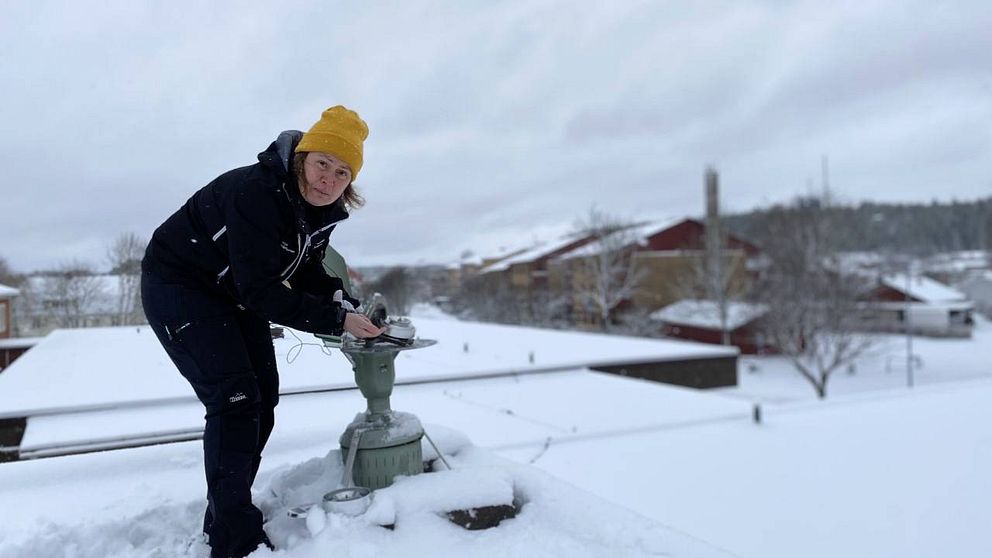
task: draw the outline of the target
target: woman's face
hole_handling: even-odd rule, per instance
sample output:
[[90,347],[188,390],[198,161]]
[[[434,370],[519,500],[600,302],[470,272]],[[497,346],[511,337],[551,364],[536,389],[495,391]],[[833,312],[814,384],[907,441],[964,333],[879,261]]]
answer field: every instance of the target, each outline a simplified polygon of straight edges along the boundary
[[305,184],[301,185],[301,192],[306,201],[315,206],[324,206],[332,204],[340,197],[352,180],[352,173],[350,168],[347,164],[330,154],[317,152],[308,152],[304,161]]

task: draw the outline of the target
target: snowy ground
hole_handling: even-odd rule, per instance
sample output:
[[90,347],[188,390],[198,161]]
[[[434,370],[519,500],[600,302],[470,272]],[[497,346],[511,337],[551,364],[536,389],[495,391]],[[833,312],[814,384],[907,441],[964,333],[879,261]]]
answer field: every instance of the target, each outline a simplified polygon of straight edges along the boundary
[[[991,327],[981,321],[973,340],[914,340],[914,351],[923,363],[914,390],[905,389],[901,338],[891,339],[859,362],[855,374],[837,373],[826,401],[817,401],[813,390],[779,358],[750,359],[758,371],[741,370],[741,387],[721,390],[698,391],[577,370],[511,378],[476,379],[397,387],[392,406],[417,414],[444,439],[453,438],[434,423],[456,426],[477,445],[458,455],[463,467],[490,471],[478,477],[482,495],[506,494],[507,481],[531,495],[531,507],[517,519],[490,532],[467,533],[426,512],[405,507],[440,491],[429,476],[394,492],[383,505],[418,527],[393,532],[328,515],[316,538],[306,539],[306,525],[276,526],[285,549],[277,556],[386,556],[413,553],[437,555],[613,556],[644,555],[711,556],[723,549],[741,558],[991,556],[992,540],[983,534],[992,521],[992,412]],[[122,547],[121,556],[183,556],[201,514],[203,485],[198,443],[178,444],[0,465],[0,489],[6,505],[0,508],[0,556],[109,556]],[[301,477],[319,462],[335,477],[336,436],[361,401],[354,390],[284,398],[258,483],[260,502],[271,511],[292,503],[267,489]],[[28,428],[39,438],[75,435],[70,424],[41,421]],[[74,419],[79,431],[148,419],[109,414],[87,427],[82,414]],[[180,405],[160,416],[197,424],[199,411]],[[764,423],[756,426],[748,419],[752,401],[763,402]],[[470,336],[470,324],[452,323],[443,327]],[[204,548],[192,543],[186,556],[197,556]],[[301,490],[325,488],[301,482]],[[500,360],[521,358],[513,351]],[[503,462],[494,453],[522,465]],[[535,337],[529,329],[519,339]]]
[[[914,336],[911,341],[914,358],[913,381],[915,386],[928,386],[968,380],[992,379],[992,323],[978,316],[972,339],[935,338]],[[833,373],[828,384],[828,397],[843,396],[858,393],[906,389],[908,383],[907,340],[903,335],[882,335],[867,353],[858,359],[853,369],[843,368]],[[757,402],[778,402],[814,399],[816,394],[808,381],[801,377],[784,357],[766,357],[742,356],[739,362],[739,387],[722,390],[727,394],[744,397]]]

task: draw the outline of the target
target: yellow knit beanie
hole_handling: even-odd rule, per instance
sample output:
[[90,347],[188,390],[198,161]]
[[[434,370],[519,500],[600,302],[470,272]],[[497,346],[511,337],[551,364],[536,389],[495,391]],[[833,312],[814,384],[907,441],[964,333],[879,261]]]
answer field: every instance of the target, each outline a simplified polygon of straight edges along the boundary
[[352,181],[356,178],[363,164],[363,141],[367,138],[369,131],[366,123],[361,119],[357,113],[342,106],[338,105],[325,110],[318,121],[303,136],[296,148],[295,152],[319,152],[331,154],[349,165],[352,171]]

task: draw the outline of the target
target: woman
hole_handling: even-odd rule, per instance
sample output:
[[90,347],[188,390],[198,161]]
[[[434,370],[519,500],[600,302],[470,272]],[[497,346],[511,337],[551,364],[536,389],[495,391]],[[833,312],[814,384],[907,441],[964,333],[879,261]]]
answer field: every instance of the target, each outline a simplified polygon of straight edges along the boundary
[[[337,105],[327,110],[306,134],[296,131],[283,132],[258,158],[257,164],[228,171],[197,192],[155,231],[142,263],[142,300],[148,321],[168,354],[205,407],[204,454],[208,503],[203,526],[214,557],[245,556],[262,544],[272,547],[262,528],[262,513],[252,504],[250,488],[259,467],[260,456],[274,424],[274,408],[278,401],[278,375],[269,327],[270,321],[313,333],[340,335],[343,330],[363,339],[383,333],[363,315],[349,310],[359,302],[343,292],[342,280],[327,275],[321,264],[331,231],[348,216],[348,210],[364,203],[352,184],[363,164],[363,143],[369,132],[366,124],[355,112]],[[342,290],[344,304],[333,295]]]

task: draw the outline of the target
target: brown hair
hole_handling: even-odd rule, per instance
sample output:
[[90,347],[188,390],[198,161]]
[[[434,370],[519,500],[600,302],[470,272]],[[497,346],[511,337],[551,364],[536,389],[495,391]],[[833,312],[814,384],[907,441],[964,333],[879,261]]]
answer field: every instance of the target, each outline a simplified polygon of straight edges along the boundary
[[[340,202],[344,204],[345,209],[361,208],[364,204],[366,200],[358,193],[354,184],[350,183],[346,188],[339,199],[335,203]],[[306,180],[304,168],[304,162],[308,152],[298,152],[293,155],[292,168],[299,184],[306,184]]]

